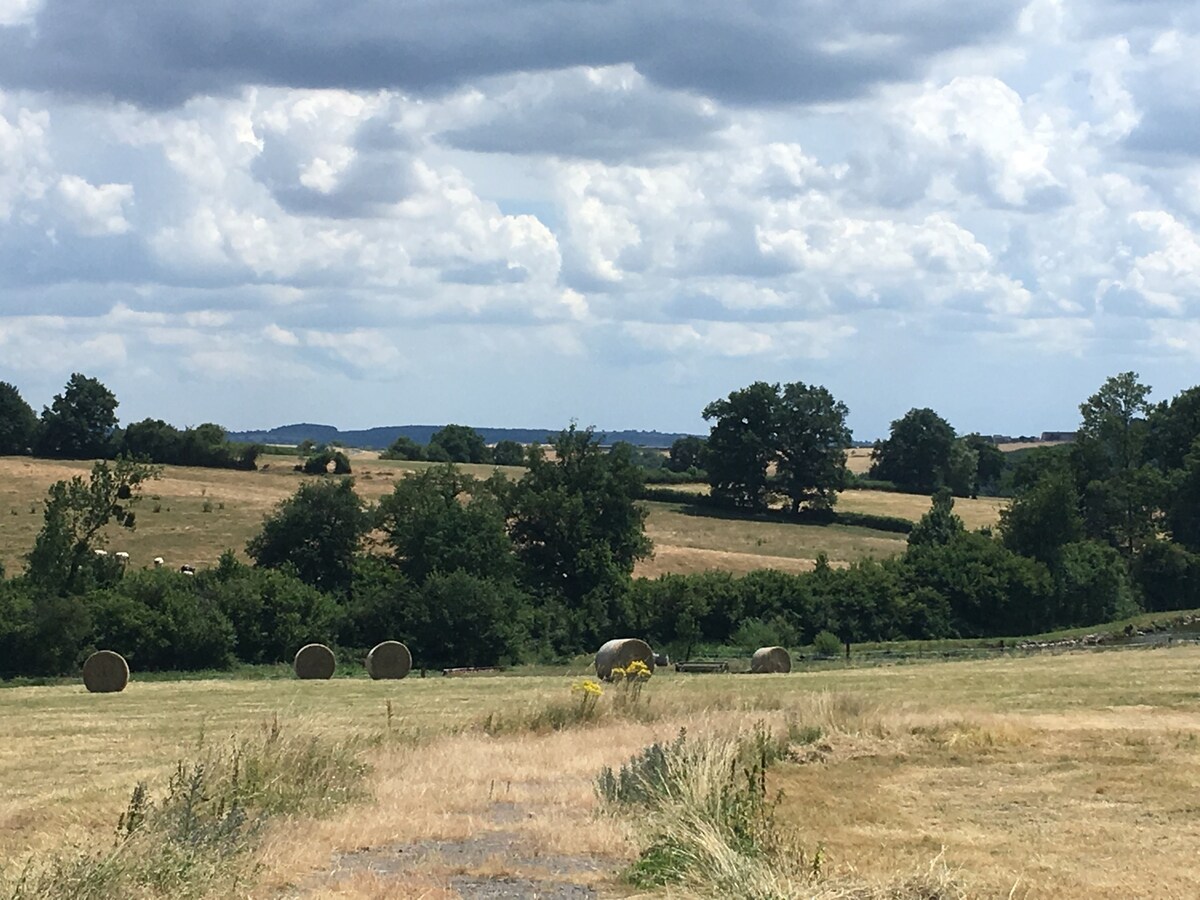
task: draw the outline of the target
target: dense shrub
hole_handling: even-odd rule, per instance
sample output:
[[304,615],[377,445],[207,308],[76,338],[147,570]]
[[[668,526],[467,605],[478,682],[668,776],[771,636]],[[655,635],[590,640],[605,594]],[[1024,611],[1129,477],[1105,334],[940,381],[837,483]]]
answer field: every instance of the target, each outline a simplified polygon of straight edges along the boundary
[[446,575],[434,574],[427,579],[416,594],[417,608],[414,612],[414,637],[418,660],[422,666],[438,668],[453,666],[490,666],[518,662],[523,656],[527,638],[524,615],[530,601],[514,586],[474,577],[461,571]]
[[814,651],[819,657],[830,658],[836,657],[841,653],[842,647],[842,642],[836,635],[829,631],[823,630],[814,637],[813,644]]
[[1164,541],[1153,541],[1146,544],[1133,561],[1132,576],[1140,592],[1145,610],[1155,612],[1200,607],[1200,555],[1192,553],[1175,543]]
[[98,648],[117,649],[136,670],[189,670],[227,667],[234,660],[235,632],[229,617],[213,600],[200,594],[189,576],[164,570],[148,570],[129,574],[115,587],[88,595],[85,600],[91,611],[92,629],[89,642]]
[[245,663],[269,663],[290,660],[298,648],[309,642],[335,643],[343,614],[342,609],[332,597],[306,584],[289,571],[252,568],[239,563],[228,552],[216,569],[200,573],[195,580],[196,600],[211,605],[225,616],[231,624],[233,656]]

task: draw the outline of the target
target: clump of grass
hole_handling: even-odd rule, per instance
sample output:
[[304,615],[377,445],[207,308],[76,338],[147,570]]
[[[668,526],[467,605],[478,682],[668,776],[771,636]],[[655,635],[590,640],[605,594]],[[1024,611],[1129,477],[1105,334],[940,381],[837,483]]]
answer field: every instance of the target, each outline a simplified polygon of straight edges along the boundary
[[626,875],[634,885],[644,888],[677,885],[712,894],[773,900],[794,896],[820,872],[822,853],[806,854],[781,830],[774,817],[779,798],[768,797],[766,768],[786,753],[786,745],[761,727],[748,736],[691,738],[683,730],[672,743],[654,743],[616,771],[606,767],[596,779],[596,793],[607,808],[633,815],[647,826],[645,847]]
[[480,726],[481,730],[490,735],[529,733],[545,733],[564,730],[593,723],[608,714],[608,708],[600,706],[606,690],[594,679],[581,679],[571,684],[568,699],[551,701],[528,709],[489,713]]
[[165,897],[234,896],[254,872],[252,854],[263,826],[273,815],[318,814],[361,796],[365,767],[353,742],[331,742],[316,738],[284,737],[277,719],[265,725],[260,736],[213,749],[202,748],[194,760],[180,761],[158,796],[145,782],[136,785],[117,823],[113,846],[101,849],[80,847],[28,860],[18,873],[0,871],[0,895],[13,900],[84,900],[112,896]]
[[927,870],[875,884],[850,875],[827,877],[824,850],[819,846],[809,853],[777,821],[775,814],[783,796],[770,796],[767,784],[767,768],[790,755],[790,741],[797,737],[810,743],[821,736],[821,726],[790,726],[787,738],[780,738],[760,725],[749,734],[692,738],[682,729],[674,741],[647,746],[617,770],[605,767],[594,782],[603,809],[632,817],[643,827],[643,849],[625,875],[637,888],[650,889],[676,886],[700,896],[733,896],[762,900],[789,900],[800,896],[824,900],[960,900],[968,895],[939,856]]

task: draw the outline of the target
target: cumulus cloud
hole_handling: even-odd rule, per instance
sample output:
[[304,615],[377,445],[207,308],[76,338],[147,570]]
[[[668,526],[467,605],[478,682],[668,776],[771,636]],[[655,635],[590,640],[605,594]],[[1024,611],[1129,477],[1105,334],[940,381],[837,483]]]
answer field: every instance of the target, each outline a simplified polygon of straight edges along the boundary
[[82,234],[89,236],[116,235],[129,231],[131,226],[125,217],[125,206],[133,201],[133,186],[128,184],[113,184],[93,185],[76,175],[64,175],[59,178],[56,189],[64,215]]

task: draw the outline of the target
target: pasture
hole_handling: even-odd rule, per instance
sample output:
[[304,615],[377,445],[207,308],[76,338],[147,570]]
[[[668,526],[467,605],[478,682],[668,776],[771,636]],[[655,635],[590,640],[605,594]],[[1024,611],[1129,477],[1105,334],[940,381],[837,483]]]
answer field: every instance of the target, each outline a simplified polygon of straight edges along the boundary
[[[137,528],[133,530],[109,528],[109,549],[129,552],[134,566],[143,566],[158,555],[170,564],[212,565],[227,548],[244,557],[244,547],[276,504],[290,496],[306,477],[294,471],[295,457],[263,456],[258,472],[167,466],[161,479],[147,484],[137,509]],[[715,569],[744,573],[762,567],[794,572],[809,570],[819,552],[842,564],[868,556],[881,557],[903,551],[904,535],[855,527],[795,525],[704,516],[672,503],[648,503],[647,531],[655,544],[655,556],[639,564],[635,574],[651,577],[666,573],[687,573]],[[0,459],[0,561],[10,574],[19,572],[42,522],[42,502],[49,485],[57,480],[89,473],[89,463],[6,457]],[[873,491],[848,491],[839,496],[839,509],[918,519],[929,507],[929,497]],[[432,465],[424,462],[394,461],[355,457],[355,490],[371,502],[390,492],[397,478]],[[1002,500],[957,500],[955,508],[970,529],[997,522]],[[464,471],[486,478],[496,467],[466,464]],[[500,467],[510,477],[519,477],[524,469]]]
[[[587,671],[581,662],[574,674],[410,679],[399,682],[260,680],[138,681],[119,695],[88,695],[80,685],[0,689],[0,715],[9,737],[0,751],[0,860],[44,859],[64,846],[110,846],[115,822],[139,779],[161,789],[178,759],[279,723],[284,733],[346,743],[368,764],[364,796],[348,806],[273,820],[256,846],[244,896],[469,897],[463,884],[556,882],[599,888],[601,896],[712,896],[649,889],[635,892],[618,877],[641,847],[636,823],[599,812],[592,781],[603,766],[616,766],[653,741],[669,741],[684,727],[692,737],[765,727],[787,744],[787,755],[768,770],[768,794],[783,793],[775,813],[778,830],[810,854],[821,847],[823,876],[813,887],[829,897],[1155,898],[1200,896],[1194,790],[1200,747],[1200,647],[1090,652],[863,668],[835,668],[777,676],[654,674],[633,713],[603,706],[606,715],[554,729],[545,711],[576,702],[570,686]],[[911,880],[933,870],[943,891],[917,894]]]

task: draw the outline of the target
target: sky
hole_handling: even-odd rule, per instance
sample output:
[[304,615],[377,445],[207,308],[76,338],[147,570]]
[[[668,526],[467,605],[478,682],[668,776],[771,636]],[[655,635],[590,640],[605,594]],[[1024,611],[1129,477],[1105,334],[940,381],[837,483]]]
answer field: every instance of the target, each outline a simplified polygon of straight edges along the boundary
[[1200,380],[1200,5],[1191,0],[991,0],[987,3],[848,0],[342,0],[204,0],[0,0],[0,373],[39,411],[76,371],[98,378],[117,394],[123,423],[151,416],[182,426],[214,421],[236,430],[307,421],[352,428],[411,423],[704,431],[703,406],[753,381],[821,383],[847,405],[856,439],[875,439],[911,407],[933,407],[962,432],[1026,434],[1075,428],[1079,404],[1111,375],[1133,369],[1163,400]]

